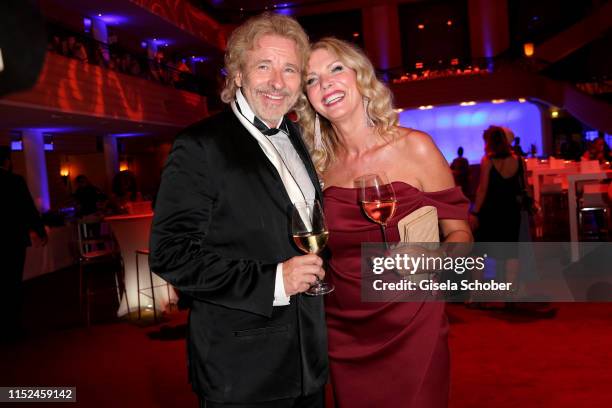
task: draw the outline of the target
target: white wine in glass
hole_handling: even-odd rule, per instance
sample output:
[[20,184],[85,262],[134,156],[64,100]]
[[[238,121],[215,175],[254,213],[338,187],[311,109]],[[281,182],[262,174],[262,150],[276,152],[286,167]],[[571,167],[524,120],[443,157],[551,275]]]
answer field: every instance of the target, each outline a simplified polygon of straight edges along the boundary
[[309,253],[317,254],[321,252],[326,245],[328,239],[329,233],[328,231],[323,231],[319,233],[302,233],[294,234],[293,237],[294,241],[297,246],[302,252]]
[[[327,243],[329,234],[322,209],[318,200],[308,200],[294,203],[292,214],[292,236],[296,245],[302,252],[306,253],[319,254],[325,247]],[[320,281],[317,277],[317,281],[304,293],[313,296],[323,295],[334,291],[334,286],[326,282]]]

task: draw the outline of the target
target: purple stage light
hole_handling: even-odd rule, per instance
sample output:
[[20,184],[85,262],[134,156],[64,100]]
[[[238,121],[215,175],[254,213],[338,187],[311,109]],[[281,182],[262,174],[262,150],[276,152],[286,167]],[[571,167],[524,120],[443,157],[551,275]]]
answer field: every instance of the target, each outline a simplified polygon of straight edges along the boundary
[[167,46],[174,43],[172,40],[160,38],[155,38],[151,41],[153,41],[153,43],[159,46]]
[[15,130],[24,131],[31,130],[44,133],[48,133],[52,134],[57,133],[61,133],[81,131],[87,130],[87,128],[75,126],[67,126],[49,127],[45,127],[29,126],[26,128],[18,128]]
[[112,134],[112,136],[123,138],[134,137],[144,136],[148,136],[150,134],[146,132],[128,132],[126,133],[120,133]]
[[11,150],[14,151],[22,151],[23,149],[23,143],[20,139],[19,141],[11,141]]
[[124,16],[119,15],[105,14],[101,15],[99,14],[97,18],[103,21],[108,25],[119,25],[128,22],[128,18]]
[[280,3],[282,4],[277,4],[273,7],[275,7],[275,12],[279,14],[290,16],[294,14],[294,11],[292,7],[294,5],[291,3]]

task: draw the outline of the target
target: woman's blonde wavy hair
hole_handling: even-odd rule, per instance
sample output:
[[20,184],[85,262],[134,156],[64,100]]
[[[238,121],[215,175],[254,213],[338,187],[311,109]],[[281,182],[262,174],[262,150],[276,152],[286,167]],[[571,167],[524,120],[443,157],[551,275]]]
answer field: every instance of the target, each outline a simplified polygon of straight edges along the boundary
[[[367,102],[366,115],[373,121],[375,134],[381,137],[393,137],[397,136],[398,114],[394,111],[392,94],[388,87],[377,78],[372,64],[362,50],[352,44],[333,37],[328,37],[322,39],[311,46],[310,53],[319,49],[324,49],[336,56],[346,66],[354,70],[356,74],[357,89]],[[315,112],[305,96],[301,96],[296,105],[295,109],[302,127],[303,137],[310,150],[316,168],[319,173],[323,173],[335,158],[339,150],[344,147],[327,119],[319,115],[323,145],[321,149],[314,149]]]
[[221,92],[221,98],[223,102],[229,103],[235,99],[235,95],[238,88],[235,83],[235,78],[239,71],[243,71],[246,65],[247,51],[252,50],[261,36],[268,35],[275,35],[293,40],[297,46],[298,55],[301,59],[301,65],[299,68],[303,71],[307,60],[309,47],[309,40],[307,35],[301,26],[295,19],[283,15],[266,12],[251,18],[233,31],[228,41],[226,52],[224,58],[226,75],[224,87]]

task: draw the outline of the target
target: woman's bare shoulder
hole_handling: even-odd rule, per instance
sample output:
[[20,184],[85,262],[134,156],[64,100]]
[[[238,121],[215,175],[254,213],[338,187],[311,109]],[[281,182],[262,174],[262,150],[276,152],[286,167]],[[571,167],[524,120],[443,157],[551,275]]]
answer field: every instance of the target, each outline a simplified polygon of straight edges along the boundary
[[[416,179],[416,183],[421,186],[423,191],[437,191],[452,187],[454,184],[452,174],[446,160],[437,147],[432,137],[428,134],[419,130],[404,128],[398,128],[399,133],[398,142],[399,151],[403,163],[409,163],[402,166],[406,172],[406,176],[412,179]],[[415,185],[415,182],[410,183]]]
[[431,157],[431,154],[439,153],[437,147],[434,141],[430,135],[424,132],[414,129],[401,127],[397,127],[398,133],[396,139],[396,145],[403,153],[412,157],[423,158]]

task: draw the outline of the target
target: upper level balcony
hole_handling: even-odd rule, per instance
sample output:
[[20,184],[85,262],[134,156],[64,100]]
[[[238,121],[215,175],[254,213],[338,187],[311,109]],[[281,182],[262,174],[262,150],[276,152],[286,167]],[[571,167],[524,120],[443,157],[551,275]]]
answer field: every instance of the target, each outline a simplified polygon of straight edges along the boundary
[[7,129],[19,129],[31,125],[34,118],[52,128],[71,127],[89,131],[95,134],[106,134],[110,132],[151,134],[173,134],[179,129],[208,115],[209,95],[216,95],[216,84],[211,73],[215,71],[225,39],[221,26],[202,12],[191,7],[188,2],[155,2],[120,0],[83,2],[70,0],[52,0],[39,3],[46,21],[49,45],[43,68],[36,84],[30,89],[0,98],[0,118]]
[[[107,68],[60,55],[52,52],[48,52],[44,66],[38,81],[32,89],[12,94],[1,99],[3,121],[6,125],[22,117],[31,124],[31,116],[37,116],[42,111],[69,114],[84,121],[94,118],[106,119],[106,122],[121,122],[123,131],[140,130],[148,124],[153,128],[171,128],[182,127],[207,115],[206,97],[196,93],[170,87],[148,79],[126,74]],[[21,114],[16,117],[12,111],[21,110]],[[19,127],[19,123],[14,123],[12,127]]]

